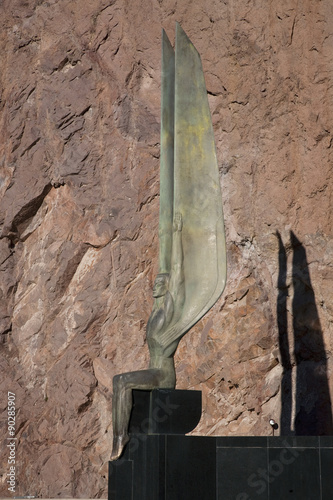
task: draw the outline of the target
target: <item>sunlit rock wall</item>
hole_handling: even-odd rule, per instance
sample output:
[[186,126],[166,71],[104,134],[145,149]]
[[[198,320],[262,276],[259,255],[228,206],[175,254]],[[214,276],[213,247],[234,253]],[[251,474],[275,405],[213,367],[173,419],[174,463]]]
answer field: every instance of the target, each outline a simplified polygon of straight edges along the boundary
[[148,355],[144,329],[152,306],[152,284],[157,270],[159,185],[160,52],[162,27],[173,41],[175,20],[179,21],[201,54],[212,115],[221,179],[228,246],[228,283],[222,298],[182,341],[176,356],[178,387],[203,391],[203,416],[196,433],[211,435],[270,435],[269,417],[276,419],[283,434],[332,434],[332,280],[333,276],[332,201],[333,3],[329,0],[239,1],[223,0],[101,0],[81,1],[59,0],[4,0],[1,5],[0,56],[1,105],[0,182],[0,248],[1,404],[3,427],[1,454],[1,496],[14,496],[7,489],[7,391],[16,394],[16,496],[35,495],[46,497],[107,497],[107,462],[112,444],[112,376],[119,372],[147,367]]

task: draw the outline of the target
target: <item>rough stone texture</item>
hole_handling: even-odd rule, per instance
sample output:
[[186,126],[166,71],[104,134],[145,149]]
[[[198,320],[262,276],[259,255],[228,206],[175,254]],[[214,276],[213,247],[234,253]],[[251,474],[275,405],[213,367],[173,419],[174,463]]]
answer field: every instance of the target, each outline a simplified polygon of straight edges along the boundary
[[[4,0],[1,5],[0,58],[1,101],[0,190],[0,238],[1,419],[7,423],[7,391],[15,392],[17,412],[17,496],[36,495],[47,497],[105,497],[107,462],[111,448],[112,376],[119,372],[146,367],[148,355],[144,330],[152,305],[151,287],[157,269],[158,237],[160,61],[161,27],[174,39],[174,22],[178,20],[201,53],[212,114],[221,176],[228,246],[228,284],[222,298],[183,340],[176,355],[178,387],[203,390],[204,411],[196,433],[228,435],[270,435],[269,417],[275,418],[284,434],[332,433],[330,394],[333,390],[332,353],[333,346],[331,285],[333,276],[332,201],[333,3],[329,0],[238,1],[206,0],[94,0],[78,2],[67,0]],[[10,496],[6,482],[8,448],[1,446],[1,496]],[[6,445],[6,424],[1,438]]]

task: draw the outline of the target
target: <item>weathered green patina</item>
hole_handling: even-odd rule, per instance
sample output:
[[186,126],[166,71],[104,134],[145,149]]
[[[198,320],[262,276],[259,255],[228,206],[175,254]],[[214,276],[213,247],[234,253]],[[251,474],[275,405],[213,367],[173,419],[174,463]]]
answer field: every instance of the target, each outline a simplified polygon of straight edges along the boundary
[[[179,321],[164,332],[160,340],[166,345],[169,341],[180,337],[187,331],[211,308],[223,291],[226,280],[226,262],[225,237],[219,176],[213,131],[207,95],[200,57],[197,51],[178,23],[176,33],[175,76],[174,166],[174,213],[181,213],[183,222],[182,239],[184,257],[185,301]],[[164,195],[164,186],[161,184],[161,199]]]
[[162,67],[161,90],[161,126],[160,169],[160,205],[159,228],[159,273],[170,273],[171,267],[172,235],[173,210],[174,190],[174,105],[175,83],[175,58],[174,51],[164,31],[162,33]]
[[127,431],[132,405],[132,389],[174,388],[176,380],[173,356],[182,337],[213,305],[222,293],[226,280],[226,250],[219,176],[212,125],[200,56],[178,23],[176,29],[176,49],[175,54],[165,32],[163,32],[162,51],[161,157],[160,170],[159,269],[153,289],[154,305],[147,326],[147,339],[150,355],[149,369],[114,376],[113,419],[114,440],[111,461],[119,457],[128,439]]

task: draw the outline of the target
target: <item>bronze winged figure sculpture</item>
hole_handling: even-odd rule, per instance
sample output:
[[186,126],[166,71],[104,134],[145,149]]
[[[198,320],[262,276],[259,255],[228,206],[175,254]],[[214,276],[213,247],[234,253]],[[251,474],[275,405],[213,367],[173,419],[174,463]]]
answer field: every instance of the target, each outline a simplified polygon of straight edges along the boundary
[[113,380],[113,446],[111,461],[119,458],[128,440],[128,427],[132,406],[132,389],[150,390],[156,388],[174,389],[176,382],[174,355],[180,340],[199,319],[211,308],[223,292],[226,281],[226,259],[225,238],[221,194],[213,131],[200,55],[178,23],[176,27],[175,52],[164,31],[162,39],[162,82],[160,180],[159,257],[159,271],[153,287],[154,304],[146,329],[150,358],[149,369],[116,375]]

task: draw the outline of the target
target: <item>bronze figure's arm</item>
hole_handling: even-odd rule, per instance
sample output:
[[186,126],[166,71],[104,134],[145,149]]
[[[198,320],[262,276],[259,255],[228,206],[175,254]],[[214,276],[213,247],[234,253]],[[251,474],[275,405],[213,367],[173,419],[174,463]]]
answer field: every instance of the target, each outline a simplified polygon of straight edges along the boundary
[[185,299],[185,285],[184,264],[184,260],[182,240],[182,229],[183,225],[182,216],[180,213],[175,213],[173,228],[172,250],[171,261],[171,272],[169,290],[173,299],[174,307],[174,312],[171,324],[174,324],[179,318],[181,314]]

